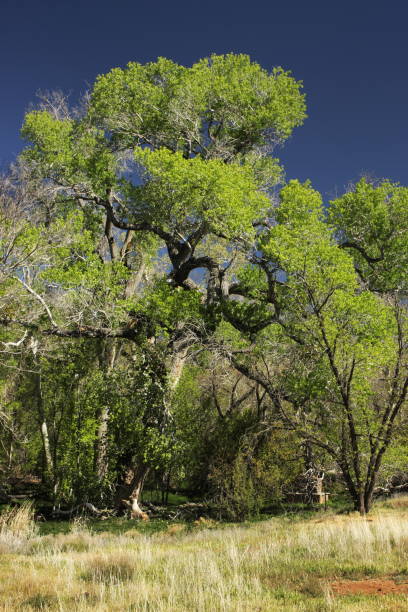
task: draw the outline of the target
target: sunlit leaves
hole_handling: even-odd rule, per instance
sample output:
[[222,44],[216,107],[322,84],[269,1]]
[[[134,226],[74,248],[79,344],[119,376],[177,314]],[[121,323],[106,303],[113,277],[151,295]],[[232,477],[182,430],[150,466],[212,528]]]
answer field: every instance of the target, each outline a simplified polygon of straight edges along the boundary
[[181,154],[174,154],[163,148],[153,152],[146,149],[135,152],[135,160],[144,167],[145,184],[140,188],[138,196],[141,204],[135,206],[135,214],[140,218],[147,218],[153,223],[166,223],[165,229],[189,231],[203,224],[209,227],[207,231],[216,234],[221,234],[228,238],[239,236],[250,236],[254,231],[252,222],[266,210],[270,204],[268,198],[258,190],[251,167],[234,164],[227,165],[219,160],[204,161],[200,158],[185,159]]
[[296,181],[292,181],[281,190],[279,205],[276,210],[275,216],[276,222],[264,239],[263,248],[266,255],[276,262],[276,266],[287,279],[287,285],[292,289],[292,296],[296,302],[310,303],[310,291],[312,291],[317,305],[325,299],[328,292],[341,290],[354,291],[358,285],[351,256],[339,249],[329,228],[325,222],[320,195],[307,183],[303,185]]
[[93,119],[111,134],[112,141],[125,148],[140,144],[169,147],[172,151],[179,150],[224,158],[240,152],[248,152],[255,146],[263,144],[271,139],[286,139],[295,127],[303,122],[305,115],[304,96],[300,93],[301,83],[295,81],[289,73],[279,68],[269,74],[246,55],[215,55],[199,61],[190,68],[185,68],[163,58],[145,65],[130,62],[125,69],[115,68],[109,73],[98,78],[93,91],[90,112]]
[[139,301],[134,303],[134,310],[137,317],[137,313],[144,314],[148,316],[150,320],[156,322],[156,328],[150,332],[153,336],[153,332],[160,333],[164,333],[176,327],[178,322],[186,324],[191,323],[199,324],[201,319],[206,315],[203,306],[203,296],[198,290],[186,291],[180,288],[173,289],[166,280],[158,280],[151,288],[148,294]]
[[370,183],[365,179],[361,179],[351,191],[330,203],[329,214],[330,222],[335,226],[341,242],[345,244],[352,255],[363,279],[367,280],[373,288],[382,291],[408,288],[408,189],[388,181],[383,181],[377,185]]
[[106,145],[103,134],[96,128],[70,119],[60,120],[54,118],[47,111],[34,111],[26,115],[22,131],[22,136],[33,145],[24,151],[23,156],[27,160],[40,164],[46,178],[54,179],[63,186],[80,188],[91,194],[105,195],[106,189],[116,184],[116,163],[114,157]]

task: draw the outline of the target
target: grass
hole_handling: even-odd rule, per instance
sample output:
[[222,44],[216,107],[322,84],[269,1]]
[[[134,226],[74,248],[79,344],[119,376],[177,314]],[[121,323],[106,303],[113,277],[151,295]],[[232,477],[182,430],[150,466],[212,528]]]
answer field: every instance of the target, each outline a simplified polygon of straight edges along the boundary
[[[142,495],[141,502],[151,502],[156,504],[161,505],[161,495],[160,491],[148,489],[144,489]],[[170,492],[168,495],[168,505],[172,506],[172,504],[176,506],[191,501],[190,498],[183,494]]]
[[[0,562],[0,609],[9,612],[17,610],[103,611],[198,612],[234,612],[259,611],[316,612],[335,611],[344,612],[408,610],[408,595],[335,595],[332,586],[335,580],[394,577],[401,581],[408,580],[408,498],[400,498],[378,506],[367,519],[354,515],[316,514],[308,518],[280,517],[248,524],[226,525],[203,521],[188,525],[163,521],[147,523],[117,520],[85,523],[81,520],[64,526],[58,533],[41,526],[43,535],[36,533],[29,510],[20,520],[21,533],[15,533],[16,518],[0,521],[3,546]],[[13,544],[13,537],[19,538],[18,547]]]
[[[86,521],[86,528],[93,533],[96,534],[103,532],[109,532],[115,535],[121,535],[135,528],[135,522],[124,517],[122,518],[114,518],[103,520],[91,519]],[[72,522],[66,521],[46,521],[39,523],[38,527],[40,535],[51,535],[66,534],[72,532]],[[166,530],[168,525],[172,523],[172,521],[157,519],[149,521],[144,521],[136,523],[139,532],[146,535],[150,535]]]
[[18,552],[26,548],[27,544],[37,533],[37,527],[34,521],[34,510],[32,504],[25,502],[21,506],[13,507],[6,507],[0,515],[0,554],[10,552]]

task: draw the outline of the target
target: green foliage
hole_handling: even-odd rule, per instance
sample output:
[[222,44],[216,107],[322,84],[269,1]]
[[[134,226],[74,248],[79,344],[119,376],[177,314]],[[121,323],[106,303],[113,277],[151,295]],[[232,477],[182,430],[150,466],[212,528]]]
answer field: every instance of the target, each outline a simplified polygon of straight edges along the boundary
[[252,221],[263,213],[269,206],[269,199],[258,191],[251,167],[234,164],[226,165],[221,159],[204,160],[199,157],[185,159],[181,153],[173,153],[165,149],[153,151],[140,149],[135,152],[135,160],[142,165],[147,179],[146,184],[140,188],[138,195],[141,203],[141,208],[136,205],[135,214],[136,219],[143,218],[154,224],[158,223],[167,230],[189,232],[204,223],[211,233],[224,235],[228,238],[253,234]]
[[166,409],[166,372],[160,355],[153,352],[149,353],[134,354],[134,365],[132,369],[118,369],[110,374],[107,389],[107,401],[110,408],[111,438],[111,468],[115,471],[125,458],[132,458],[132,464],[144,463],[155,469],[160,469],[170,461],[174,444],[168,424],[168,417]]
[[159,279],[151,288],[148,294],[134,305],[135,314],[139,313],[147,316],[150,320],[155,322],[155,329],[150,330],[151,336],[155,333],[170,331],[176,326],[178,321],[182,321],[186,323],[193,322],[198,323],[205,314],[202,305],[202,295],[198,290],[186,291],[179,287],[177,288],[171,287],[169,283],[164,279]]
[[305,116],[304,98],[300,93],[301,84],[295,82],[289,73],[280,68],[275,68],[270,75],[257,64],[250,61],[249,55],[213,55],[208,59],[201,60],[190,69],[192,74],[191,85],[187,80],[187,87],[196,97],[198,107],[205,110],[210,118],[222,125],[226,135],[240,139],[251,138],[254,144],[264,144],[265,131],[272,128],[278,137],[285,139],[289,136],[295,126],[301,124]]
[[220,455],[216,457],[209,476],[211,485],[221,514],[228,519],[241,521],[258,515],[263,508],[275,505],[284,499],[284,487],[296,477],[298,471],[302,470],[301,461],[296,452],[296,439],[291,433],[270,431],[267,435],[254,434],[252,425],[241,437],[238,444],[231,448],[233,455],[222,457],[220,448]]
[[98,77],[92,94],[90,115],[98,125],[112,133],[112,142],[124,148],[145,143],[185,152],[189,154],[198,152],[206,156],[230,158],[231,154],[250,151],[254,146],[262,145],[271,137],[286,139],[295,127],[301,124],[305,117],[304,97],[300,92],[301,84],[295,81],[288,72],[278,69],[269,74],[247,56],[229,54],[225,55],[213,55],[196,63],[190,68],[185,68],[163,58],[144,66],[132,61],[125,69],[116,68],[106,75]]
[[84,185],[93,193],[104,195],[107,189],[116,183],[116,165],[114,156],[107,148],[103,133],[88,124],[68,119],[59,120],[53,117],[46,111],[34,111],[26,115],[22,131],[23,138],[31,142],[32,146],[23,153],[23,158],[41,164],[47,174],[47,178],[63,181],[69,186]]
[[369,282],[373,289],[384,291],[395,289],[406,290],[407,286],[408,246],[408,189],[397,184],[385,181],[375,185],[363,178],[355,185],[354,189],[330,203],[329,220],[337,230],[340,241],[348,245],[351,253],[363,278]]
[[322,202],[319,194],[307,183],[303,185],[296,181],[292,181],[283,188],[280,195],[280,203],[276,211],[276,223],[266,235],[262,246],[265,254],[271,258],[287,277],[292,299],[297,302],[301,300],[303,304],[310,302],[309,288],[313,291],[315,298],[320,301],[330,291],[335,292],[340,290],[353,291],[357,286],[357,280],[352,260],[346,253],[340,250],[324,220]]
[[216,481],[219,489],[219,496],[217,501],[221,511],[227,519],[234,520],[244,520],[258,514],[263,500],[256,488],[247,462],[242,454],[238,454],[229,470],[224,466],[212,473],[212,479]]

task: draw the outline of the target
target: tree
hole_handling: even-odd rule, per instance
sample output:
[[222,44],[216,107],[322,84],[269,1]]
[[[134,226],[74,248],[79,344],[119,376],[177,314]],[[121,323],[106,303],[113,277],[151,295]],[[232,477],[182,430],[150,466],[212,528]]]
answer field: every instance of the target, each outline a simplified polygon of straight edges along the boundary
[[240,278],[241,294],[251,297],[237,304],[226,303],[223,310],[227,320],[246,334],[247,347],[230,350],[230,356],[236,368],[265,389],[284,424],[298,433],[299,437],[324,450],[340,469],[355,507],[362,513],[368,512],[371,506],[379,470],[395,434],[396,419],[406,405],[408,389],[407,340],[408,324],[406,292],[408,278],[405,263],[408,252],[408,190],[385,182],[376,187],[362,180],[353,191],[332,202],[327,218],[320,197],[309,185],[293,181],[283,188],[270,228],[263,233],[249,265],[242,270]]
[[[82,111],[71,113],[60,95],[47,97],[38,110],[27,113],[21,134],[30,143],[21,158],[25,185],[35,186],[37,210],[30,206],[17,242],[2,236],[6,256],[1,264],[8,301],[15,304],[24,292],[24,308],[18,317],[9,308],[1,322],[13,331],[19,327],[36,334],[60,338],[100,339],[100,365],[108,380],[117,366],[117,355],[133,357],[133,351],[122,348],[132,341],[140,358],[148,365],[154,390],[158,376],[163,382],[161,417],[155,420],[159,431],[168,417],[172,396],[190,347],[211,335],[219,322],[220,297],[234,293],[234,270],[258,232],[271,205],[271,189],[279,182],[282,172],[277,160],[268,156],[274,145],[287,139],[306,116],[301,84],[280,68],[269,74],[246,56],[230,54],[203,59],[188,69],[165,59],[144,65],[132,62],[124,69],[117,68],[98,78]],[[99,424],[96,468],[100,481],[108,474],[107,445],[111,406],[105,403],[98,411]],[[130,457],[133,475],[128,493],[136,503],[151,461],[140,449]],[[6,199],[23,184],[18,177],[5,188]]]

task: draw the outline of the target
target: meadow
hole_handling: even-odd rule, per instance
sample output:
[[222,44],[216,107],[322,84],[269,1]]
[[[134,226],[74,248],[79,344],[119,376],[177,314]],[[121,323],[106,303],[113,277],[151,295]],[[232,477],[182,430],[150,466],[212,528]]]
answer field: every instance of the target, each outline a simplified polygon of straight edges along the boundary
[[33,524],[30,506],[3,513],[0,518],[0,609],[9,612],[20,610],[103,611],[196,612],[235,611],[338,611],[351,612],[408,610],[408,498],[396,498],[376,506],[372,514],[365,518],[355,514],[314,513],[306,517],[282,516],[251,523],[223,524],[204,519],[189,524],[161,521],[139,522],[116,519],[91,523],[80,518],[68,523]]

